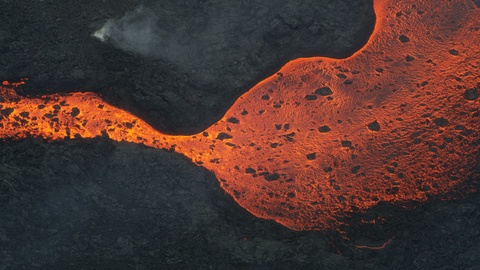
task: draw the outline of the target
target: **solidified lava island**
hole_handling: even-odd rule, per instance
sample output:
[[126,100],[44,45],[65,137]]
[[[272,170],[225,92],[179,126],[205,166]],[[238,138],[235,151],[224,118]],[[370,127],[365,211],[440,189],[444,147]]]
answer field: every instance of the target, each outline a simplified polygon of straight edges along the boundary
[[0,101],[0,139],[17,139],[32,137],[54,140],[107,136],[112,140],[133,142],[156,148],[172,149],[214,172],[225,190],[243,207],[258,217],[274,220],[294,230],[338,229],[342,218],[349,213],[365,210],[381,202],[400,204],[407,202],[422,202],[433,196],[445,196],[453,191],[472,192],[474,187],[460,188],[468,180],[473,178],[480,151],[480,75],[480,7],[472,0],[447,1],[377,0],[375,4],[377,23],[369,42],[359,51],[347,59],[308,58],[291,61],[275,74],[261,82],[238,99],[221,120],[201,133],[191,136],[171,136],[160,133],[132,114],[109,105],[93,93],[56,94],[34,98],[18,96],[14,91],[18,84],[2,83]]

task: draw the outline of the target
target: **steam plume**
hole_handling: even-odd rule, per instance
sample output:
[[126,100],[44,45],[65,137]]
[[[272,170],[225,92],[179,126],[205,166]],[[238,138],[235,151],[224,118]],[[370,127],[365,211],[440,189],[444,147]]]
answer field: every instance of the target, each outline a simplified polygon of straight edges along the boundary
[[151,10],[142,6],[140,6],[135,10],[127,14],[123,17],[117,20],[113,19],[108,20],[100,29],[93,33],[93,36],[103,42],[109,43],[121,49],[146,55],[150,55],[156,43],[156,35],[153,33],[157,31],[156,25],[157,19]]

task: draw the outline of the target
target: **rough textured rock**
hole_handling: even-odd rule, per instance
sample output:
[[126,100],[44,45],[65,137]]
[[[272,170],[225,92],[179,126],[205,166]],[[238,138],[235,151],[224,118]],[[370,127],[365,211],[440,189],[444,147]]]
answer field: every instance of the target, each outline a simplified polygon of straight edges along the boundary
[[[218,120],[236,98],[262,79],[274,73],[289,60],[300,57],[313,56],[345,57],[356,51],[365,43],[373,28],[375,19],[371,1],[358,0],[326,1],[264,1],[254,0],[232,1],[108,1],[71,1],[65,2],[43,1],[3,1],[0,5],[3,14],[0,19],[0,78],[7,79],[30,78],[31,89],[26,89],[24,94],[37,94],[41,92],[99,91],[107,101],[135,113],[160,130],[167,133],[192,133],[199,132]],[[91,36],[110,19],[116,19],[117,25],[106,44]]]

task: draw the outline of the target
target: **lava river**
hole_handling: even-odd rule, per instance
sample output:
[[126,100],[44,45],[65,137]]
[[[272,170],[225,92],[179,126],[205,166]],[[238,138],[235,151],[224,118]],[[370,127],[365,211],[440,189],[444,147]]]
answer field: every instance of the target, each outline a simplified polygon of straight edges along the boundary
[[33,98],[20,96],[15,93],[16,86],[5,81],[1,88],[0,105],[0,139],[17,139],[32,137],[54,140],[108,136],[111,140],[131,142],[157,148],[173,149],[215,173],[222,187],[243,207],[258,217],[274,220],[292,229],[305,230],[336,229],[345,215],[370,208],[381,202],[400,204],[408,202],[422,202],[433,196],[446,196],[453,191],[468,192],[474,191],[473,185],[464,187],[467,180],[477,178],[480,147],[480,75],[480,3],[476,0],[376,0],[374,5],[377,18],[375,29],[368,43],[359,51],[347,59],[334,59],[319,57],[300,59],[289,62],[277,73],[261,82],[238,99],[221,120],[201,133],[191,136],[170,136],[158,132],[136,116],[108,104],[93,93],[57,94]]

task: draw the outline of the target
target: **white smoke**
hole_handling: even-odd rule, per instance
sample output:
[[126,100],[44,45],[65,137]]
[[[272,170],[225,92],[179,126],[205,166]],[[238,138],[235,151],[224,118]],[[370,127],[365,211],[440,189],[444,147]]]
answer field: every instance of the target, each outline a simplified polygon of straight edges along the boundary
[[100,41],[105,42],[111,31],[110,30],[112,27],[113,22],[110,19],[104,26],[95,32],[94,31],[93,36],[99,39]]
[[156,36],[154,33],[158,31],[156,24],[157,22],[157,18],[150,9],[140,6],[140,7],[119,19],[110,19],[99,29],[91,35],[103,42],[109,43],[124,50],[140,53],[145,55],[149,55],[155,47],[156,41]]

